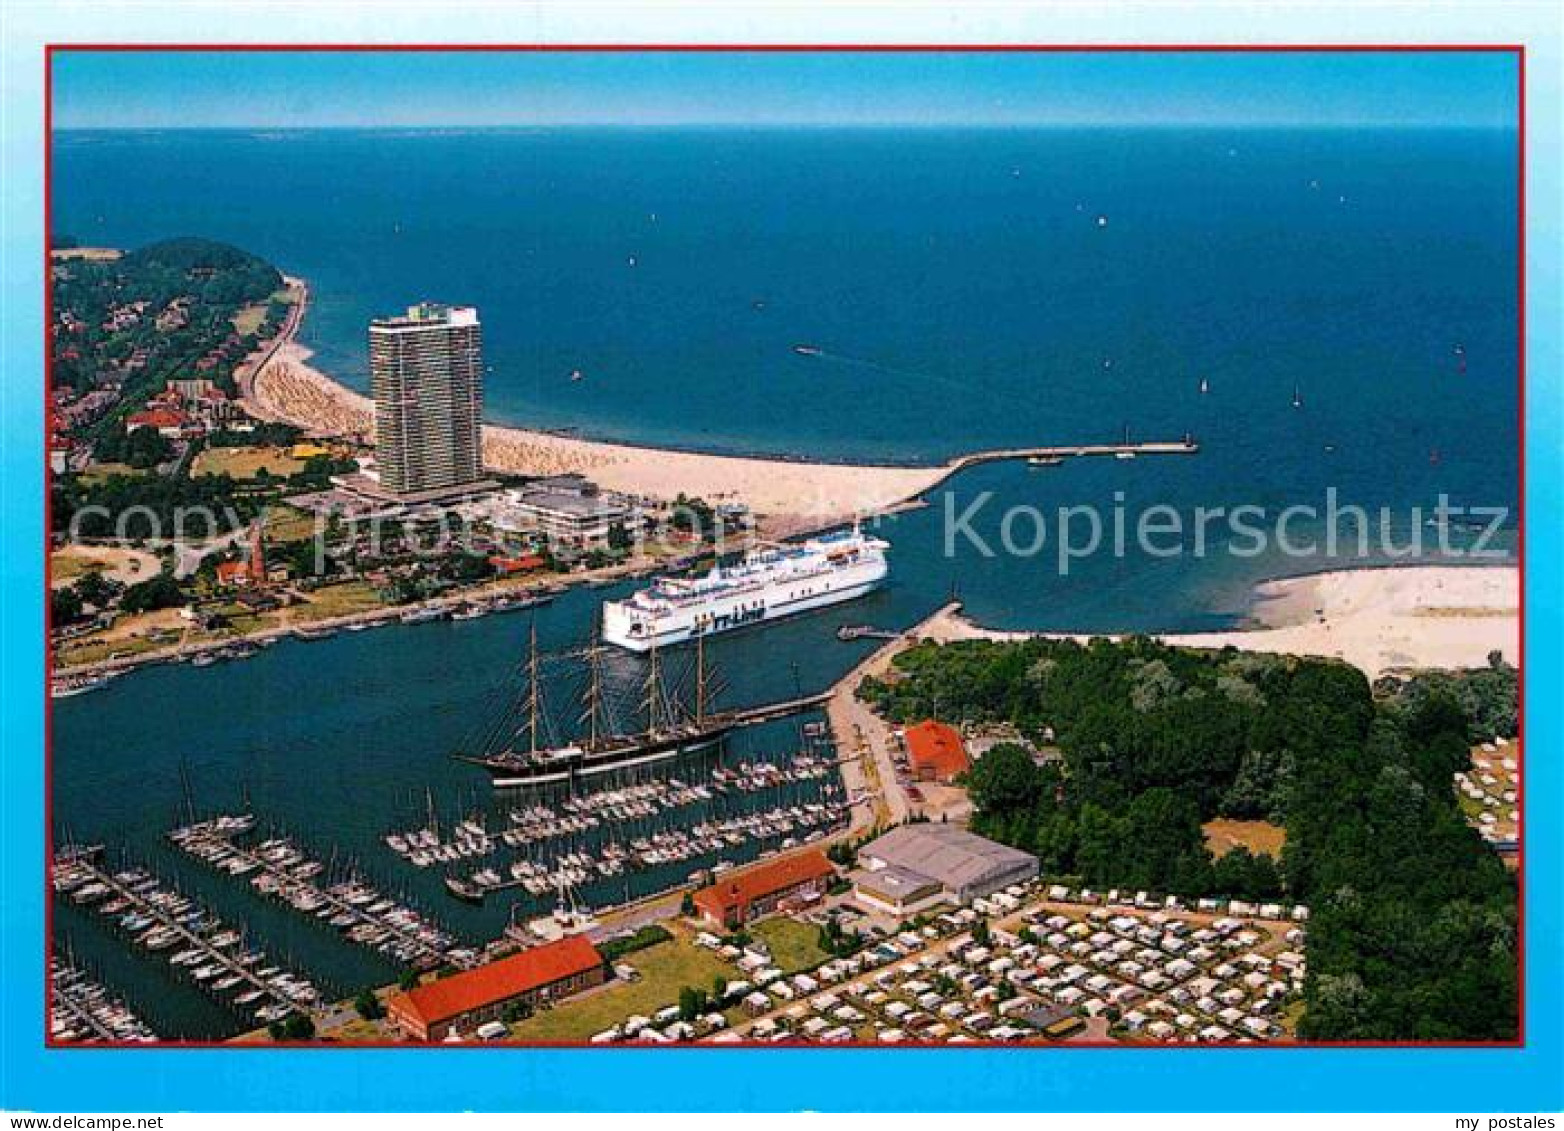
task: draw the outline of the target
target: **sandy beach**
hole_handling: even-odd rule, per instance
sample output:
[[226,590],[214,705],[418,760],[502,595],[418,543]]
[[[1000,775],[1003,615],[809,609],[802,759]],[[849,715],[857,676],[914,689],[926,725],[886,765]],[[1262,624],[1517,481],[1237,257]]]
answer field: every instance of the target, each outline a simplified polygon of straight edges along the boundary
[[[1519,660],[1519,570],[1515,567],[1417,566],[1347,570],[1268,582],[1258,588],[1253,614],[1259,626],[1252,629],[1159,637],[1169,644],[1207,648],[1234,647],[1250,651],[1283,653],[1343,659],[1375,678],[1388,671],[1413,668],[1462,668],[1486,665],[1488,653],[1499,650],[1511,664]],[[943,641],[967,639],[1021,639],[1033,634],[984,629],[952,610],[933,619],[924,629],[924,635]],[[1047,633],[1054,638],[1085,638]]]
[[[741,502],[766,519],[765,529],[776,536],[854,516],[885,513],[907,503],[943,480],[958,464],[923,467],[892,467],[813,463],[713,455],[599,442],[510,427],[484,425],[484,461],[489,468],[513,474],[544,475],[578,472],[589,476],[607,490],[671,499],[682,493],[715,501]],[[310,365],[311,351],[292,339],[281,344],[252,380],[247,403],[256,416],[292,423],[314,434],[373,438],[373,403]]]

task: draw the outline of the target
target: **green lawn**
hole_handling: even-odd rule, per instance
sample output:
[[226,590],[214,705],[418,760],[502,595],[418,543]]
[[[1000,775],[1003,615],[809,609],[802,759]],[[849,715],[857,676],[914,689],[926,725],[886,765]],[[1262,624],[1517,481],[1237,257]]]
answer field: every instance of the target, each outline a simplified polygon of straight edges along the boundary
[[89,573],[108,573],[112,568],[112,563],[103,557],[73,556],[61,553],[57,553],[50,556],[50,570],[52,582],[56,585],[77,579]]
[[308,594],[308,604],[293,609],[293,621],[319,620],[363,612],[383,607],[385,603],[374,587],[364,581],[351,581],[323,587]]
[[635,1014],[649,1016],[665,1006],[677,1004],[680,989],[686,985],[710,991],[717,975],[734,981],[738,972],[711,952],[696,946],[683,935],[627,956],[620,961],[641,972],[638,982],[613,982],[607,987],[545,1011],[511,1027],[510,1038],[517,1041],[582,1042]]
[[314,537],[317,533],[317,515],[290,506],[272,505],[265,510],[264,529],[266,541],[279,543],[297,541]]
[[136,477],[150,474],[150,472],[138,470],[125,463],[106,462],[92,462],[80,476],[83,482],[90,484],[95,484],[105,481],[114,475]]
[[135,636],[110,640],[96,636],[63,642],[56,652],[56,662],[61,667],[89,663],[94,663],[118,657],[126,657],[166,646],[144,636]]
[[304,468],[304,461],[293,458],[287,449],[273,447],[246,446],[242,447],[215,447],[204,450],[197,455],[192,471],[193,476],[226,474],[237,480],[252,480],[263,468],[273,477],[285,477],[296,473]]
[[254,333],[258,330],[265,317],[268,305],[264,303],[256,303],[247,306],[238,311],[231,319],[235,332],[242,336]]
[[788,974],[810,969],[825,961],[830,955],[817,945],[818,928],[810,924],[780,916],[754,923],[749,929],[750,933],[767,944],[772,954],[775,965]]

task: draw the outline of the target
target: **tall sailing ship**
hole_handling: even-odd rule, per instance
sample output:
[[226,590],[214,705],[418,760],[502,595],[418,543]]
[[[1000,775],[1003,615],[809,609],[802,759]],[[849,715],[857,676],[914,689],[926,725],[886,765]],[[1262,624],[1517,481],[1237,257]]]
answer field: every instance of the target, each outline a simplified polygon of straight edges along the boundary
[[507,722],[514,717],[514,704],[496,728],[498,748],[480,755],[455,755],[488,771],[496,788],[542,785],[597,775],[690,754],[712,752],[737,724],[734,716],[707,710],[714,682],[707,670],[703,647],[696,647],[693,702],[670,690],[660,657],[652,650],[638,708],[640,729],[626,733],[618,729],[604,689],[604,649],[595,643],[579,654],[586,664],[587,681],[578,722],[584,733],[564,743],[550,743],[543,699],[543,678],[534,625],[531,631],[523,725],[512,733]]
[[865,534],[856,527],[793,544],[778,545],[752,551],[732,566],[719,566],[702,576],[690,578],[664,577],[622,601],[603,603],[603,639],[637,653],[840,603],[867,594],[879,586],[887,577],[886,542]]

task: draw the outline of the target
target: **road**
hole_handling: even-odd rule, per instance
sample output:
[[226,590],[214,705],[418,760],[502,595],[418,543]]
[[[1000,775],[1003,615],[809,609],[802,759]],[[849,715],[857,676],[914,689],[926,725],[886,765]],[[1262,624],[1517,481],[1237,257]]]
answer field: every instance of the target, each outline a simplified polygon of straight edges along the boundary
[[923,638],[923,626],[946,616],[960,604],[953,601],[936,612],[926,621],[887,643],[864,660],[835,685],[826,710],[843,766],[843,773],[850,795],[863,791],[877,794],[878,825],[903,823],[912,812],[912,805],[898,781],[892,757],[895,741],[891,726],[856,696],[856,690],[864,676],[883,677],[889,670],[896,656]]

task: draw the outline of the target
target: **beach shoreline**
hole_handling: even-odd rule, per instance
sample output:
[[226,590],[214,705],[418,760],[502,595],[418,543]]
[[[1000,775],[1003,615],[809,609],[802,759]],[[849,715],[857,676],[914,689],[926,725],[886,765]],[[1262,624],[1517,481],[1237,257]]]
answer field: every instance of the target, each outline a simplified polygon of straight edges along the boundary
[[[544,476],[577,473],[589,477],[606,490],[670,500],[680,495],[703,498],[709,503],[742,503],[758,516],[768,537],[785,537],[903,509],[957,470],[960,463],[924,466],[885,466],[722,455],[593,440],[488,423],[483,426],[484,463],[489,470],[514,475]],[[312,435],[372,442],[375,410],[370,398],[351,390],[310,363],[313,352],[292,337],[281,344],[250,378],[244,408],[260,418],[294,424]]]
[[[1123,447],[1145,454],[1194,454],[1200,447],[1189,438],[1132,444],[1076,444],[973,451],[936,464],[861,463],[726,454],[588,438],[485,422],[482,443],[484,466],[492,472],[522,476],[585,475],[606,490],[656,499],[699,498],[710,504],[740,503],[756,517],[759,534],[772,540],[793,537],[921,506],[928,492],[959,472],[982,463],[1113,455]],[[247,412],[261,419],[291,424],[316,437],[374,441],[374,403],[311,363],[314,352],[297,340],[309,299],[305,280],[284,276],[300,296],[277,342],[241,381],[241,402]]]
[[[1372,678],[1405,670],[1486,667],[1490,653],[1499,652],[1511,665],[1520,661],[1519,568],[1514,565],[1409,565],[1359,567],[1263,581],[1254,587],[1251,614],[1256,626],[1217,632],[1145,634],[1170,645],[1211,649],[1234,647],[1240,650],[1339,659],[1356,666]],[[924,636],[942,643],[975,639],[999,640],[1119,638],[1124,634],[1010,631],[985,628],[957,609],[947,609],[924,626]]]

